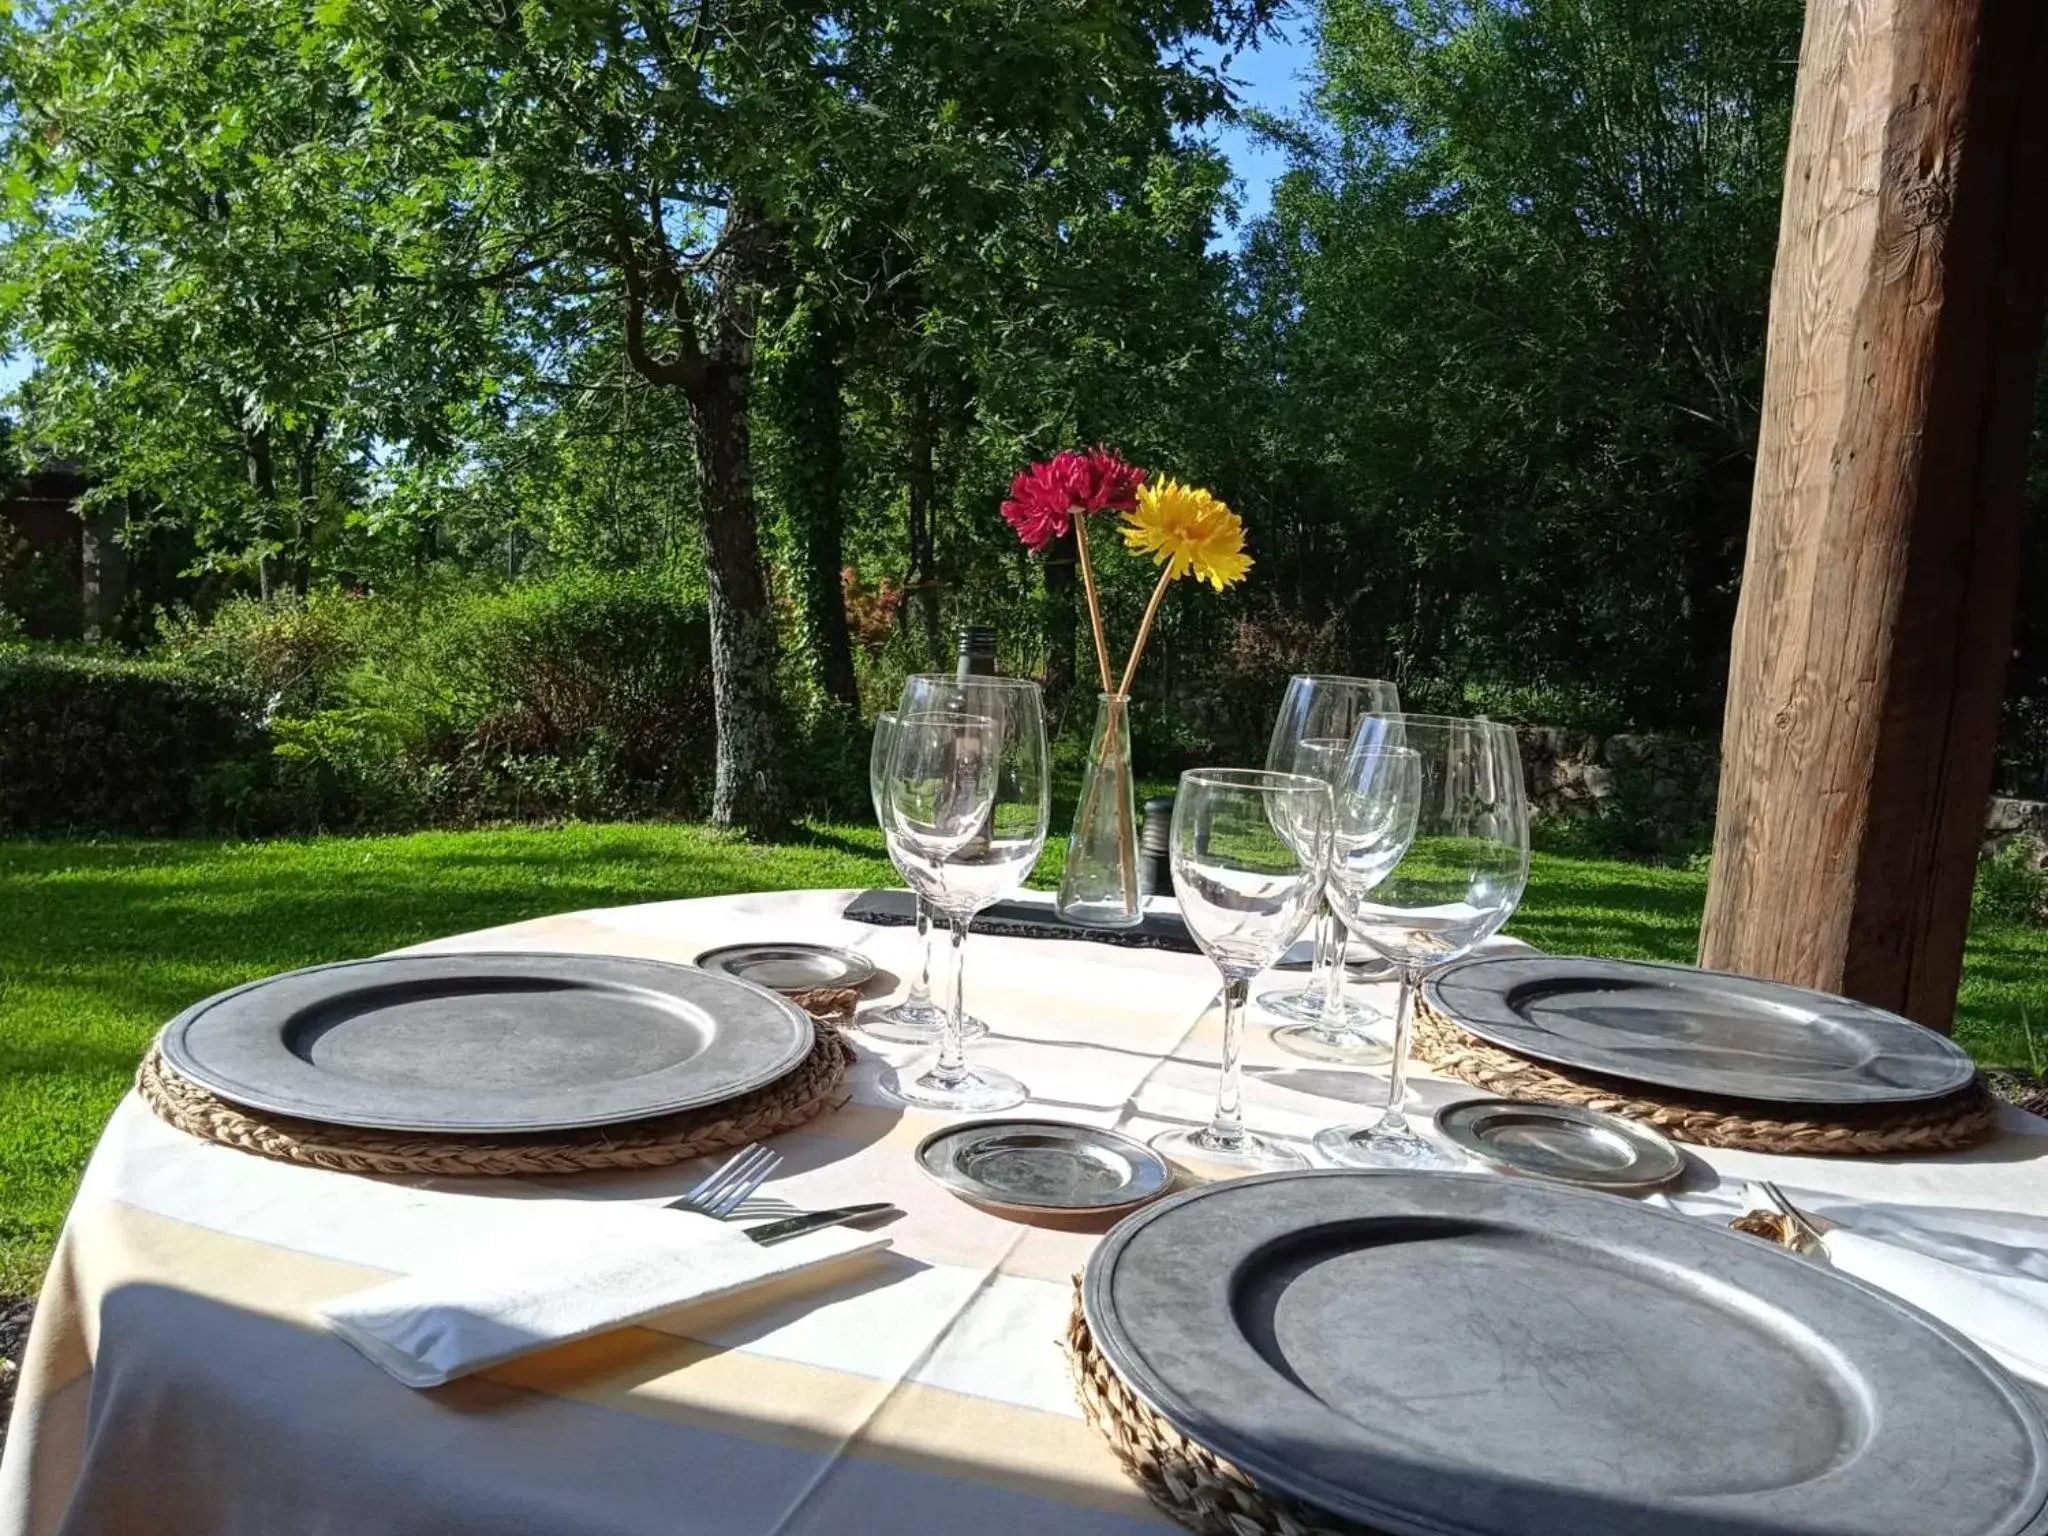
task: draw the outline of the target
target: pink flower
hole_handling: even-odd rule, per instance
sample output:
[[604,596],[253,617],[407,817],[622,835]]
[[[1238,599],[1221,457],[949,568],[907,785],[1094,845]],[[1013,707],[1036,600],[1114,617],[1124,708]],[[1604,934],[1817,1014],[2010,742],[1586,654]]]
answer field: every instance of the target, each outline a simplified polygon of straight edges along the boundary
[[1137,490],[1145,479],[1145,472],[1099,446],[1086,452],[1066,451],[1026,469],[1012,483],[1010,499],[1003,503],[1000,511],[1029,549],[1038,553],[1067,532],[1074,516],[1106,511],[1128,511],[1135,507]]
[[1001,514],[1033,553],[1042,552],[1050,543],[1067,532],[1075,505],[1072,490],[1056,459],[1034,465],[1019,473],[1012,483],[1010,499],[1001,504]]
[[1083,483],[1082,503],[1090,513],[1102,511],[1127,512],[1135,509],[1138,489],[1146,482],[1148,472],[1124,461],[1112,451],[1097,446],[1082,457],[1081,475]]

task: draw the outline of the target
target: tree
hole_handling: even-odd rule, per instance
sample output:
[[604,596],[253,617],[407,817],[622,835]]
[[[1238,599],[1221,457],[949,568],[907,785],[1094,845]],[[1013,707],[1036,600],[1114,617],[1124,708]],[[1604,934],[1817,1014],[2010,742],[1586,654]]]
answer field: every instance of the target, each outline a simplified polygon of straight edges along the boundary
[[1064,152],[1127,121],[1160,137],[1219,96],[1212,76],[1177,57],[1179,41],[1200,33],[1240,33],[1261,15],[1179,0],[1072,0],[1047,8],[979,0],[962,7],[880,0],[837,6],[585,0],[539,8],[518,0],[448,0],[414,10],[377,0],[325,0],[318,12],[369,100],[379,142],[408,159],[412,205],[435,188],[435,214],[411,225],[421,267],[489,249],[535,315],[601,298],[619,308],[626,355],[641,376],[686,398],[695,442],[719,722],[714,821],[772,828],[785,815],[774,631],[761,559],[751,435],[757,337],[761,312],[807,283],[829,292],[871,283],[875,227],[907,226],[905,273],[959,273],[987,234],[1009,220],[1018,188],[1061,179]]
[[1753,457],[1764,318],[1800,14],[1798,0],[1745,0],[1705,7],[1674,0],[1327,0],[1318,51],[1321,122],[1281,127],[1296,162],[1247,250],[1248,338],[1273,386],[1278,506],[1292,510],[1286,557],[1266,568],[1304,608],[1355,615],[1362,666],[1415,681],[1461,676],[1580,689],[1643,725],[1705,725],[1718,711]]
[[264,589],[305,585],[319,544],[334,537],[372,443],[381,438],[431,440],[435,402],[419,390],[456,375],[455,357],[485,329],[444,324],[473,314],[399,268],[371,207],[402,205],[407,195],[365,140],[365,108],[336,59],[307,44],[301,12],[272,0],[61,0],[14,10],[0,23],[7,241],[0,258],[0,327],[39,364],[22,400],[29,435],[91,466],[97,502],[152,501],[189,520],[213,561],[253,566]]

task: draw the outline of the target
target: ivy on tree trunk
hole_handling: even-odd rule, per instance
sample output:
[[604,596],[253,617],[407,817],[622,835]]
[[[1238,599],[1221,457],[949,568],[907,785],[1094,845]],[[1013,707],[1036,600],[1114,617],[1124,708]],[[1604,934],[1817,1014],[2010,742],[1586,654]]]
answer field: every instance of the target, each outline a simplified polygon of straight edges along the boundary
[[929,389],[922,381],[912,384],[906,472],[909,575],[907,583],[910,599],[919,614],[932,667],[941,667],[945,660],[941,636],[936,561],[936,413]]
[[841,576],[843,566],[844,432],[842,339],[838,327],[809,304],[798,304],[783,325],[772,411],[784,437],[783,512],[792,533],[806,653],[822,689],[835,701],[857,709],[860,703]]

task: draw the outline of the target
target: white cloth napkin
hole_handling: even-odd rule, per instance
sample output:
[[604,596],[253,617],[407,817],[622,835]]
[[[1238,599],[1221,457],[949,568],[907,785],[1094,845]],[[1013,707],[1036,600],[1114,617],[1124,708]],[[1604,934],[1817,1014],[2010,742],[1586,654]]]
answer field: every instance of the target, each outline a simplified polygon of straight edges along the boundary
[[748,1239],[741,1228],[694,1213],[615,1202],[546,1199],[497,1202],[516,1215],[518,1228],[418,1272],[326,1303],[318,1309],[324,1325],[410,1388],[432,1387],[523,1355],[648,1319],[688,1304],[724,1296],[774,1278],[889,1246],[886,1236],[837,1227],[764,1248]]
[[[1801,1211],[1837,1224],[1822,1236],[1828,1259],[1836,1268],[1916,1306],[1972,1340],[2014,1376],[2048,1388],[2048,1219],[2007,1212],[1857,1201],[1780,1186],[1789,1201]],[[1707,1195],[1678,1196],[1670,1203],[1687,1212],[1726,1220],[1747,1210],[1773,1208],[1761,1192],[1736,1184]]]
[[2048,1284],[2012,1276],[1974,1272],[1899,1245],[1839,1227],[1823,1235],[1823,1245],[1835,1268],[1883,1289],[1947,1323],[1970,1338],[2012,1374],[2040,1386],[2048,1386]]

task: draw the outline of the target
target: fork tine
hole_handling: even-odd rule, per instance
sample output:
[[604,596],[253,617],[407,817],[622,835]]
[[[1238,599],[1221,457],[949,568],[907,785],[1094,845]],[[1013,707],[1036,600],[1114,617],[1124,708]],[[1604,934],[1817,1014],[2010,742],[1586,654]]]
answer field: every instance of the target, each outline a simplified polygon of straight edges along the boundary
[[783,1161],[782,1154],[771,1152],[750,1175],[743,1189],[731,1192],[721,1198],[719,1214],[723,1217],[729,1215],[751,1198],[778,1169]]
[[748,1147],[721,1170],[715,1184],[700,1193],[693,1203],[699,1208],[713,1212],[729,1190],[752,1188],[750,1181],[755,1169],[773,1155],[763,1146],[757,1144]]
[[723,1218],[742,1204],[779,1166],[783,1159],[779,1153],[767,1152],[739,1187],[729,1189],[720,1195],[710,1213]]
[[752,1155],[763,1149],[757,1142],[745,1148],[728,1159],[681,1196],[679,1203],[693,1203],[713,1195],[738,1166],[750,1159]]

